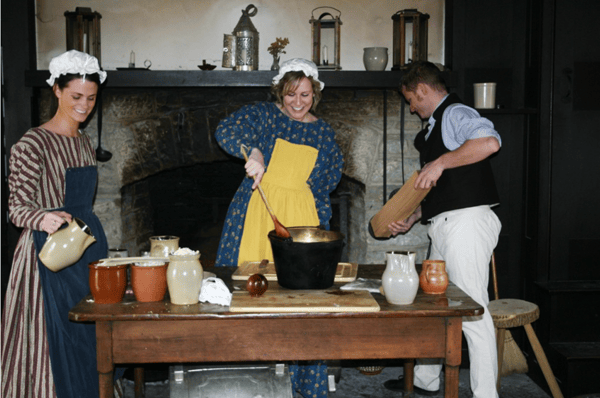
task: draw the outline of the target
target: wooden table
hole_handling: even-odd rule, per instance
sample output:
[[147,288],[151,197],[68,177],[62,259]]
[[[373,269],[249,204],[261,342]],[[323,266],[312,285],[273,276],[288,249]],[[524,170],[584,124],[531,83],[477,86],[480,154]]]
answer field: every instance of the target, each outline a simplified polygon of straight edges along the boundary
[[[444,295],[426,295],[420,290],[413,304],[404,306],[389,305],[381,294],[373,294],[381,308],[379,312],[339,313],[233,313],[223,306],[203,303],[185,306],[172,305],[167,297],[163,302],[139,303],[129,294],[119,304],[94,304],[87,296],[68,313],[71,321],[96,322],[97,354],[101,398],[113,397],[113,371],[116,364],[231,362],[313,360],[342,360],[420,358],[445,358],[445,397],[458,398],[458,392],[462,337],[462,316],[482,315],[484,309],[457,287],[451,284]],[[384,265],[360,265],[358,277],[380,279]],[[234,285],[244,285],[244,282],[232,282],[231,278],[234,268],[218,267],[205,270],[215,273],[226,282],[231,291]],[[406,390],[412,392],[412,365],[406,368]]]

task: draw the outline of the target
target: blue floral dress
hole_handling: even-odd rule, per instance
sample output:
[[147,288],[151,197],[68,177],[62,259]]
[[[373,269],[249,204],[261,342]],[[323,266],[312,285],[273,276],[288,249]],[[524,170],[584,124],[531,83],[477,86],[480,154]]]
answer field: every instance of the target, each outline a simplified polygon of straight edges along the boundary
[[[244,106],[239,110],[221,121],[217,128],[216,137],[219,144],[226,152],[236,157],[243,158],[240,148],[242,144],[248,147],[248,153],[254,148],[258,148],[263,154],[267,172],[277,139],[282,139],[294,144],[306,145],[318,149],[317,159],[307,182],[313,195],[320,225],[328,229],[332,214],[329,194],[335,189],[341,178],[343,163],[343,157],[340,149],[334,139],[335,133],[329,125],[320,119],[310,123],[299,122],[287,117],[274,103],[262,102],[255,105]],[[216,260],[215,266],[237,266],[239,251],[248,205],[253,192],[252,188],[253,180],[249,178],[244,178],[230,205],[223,229]],[[290,364],[290,372],[293,389],[306,398],[320,398],[328,396],[327,364],[321,360],[301,364]]]
[[[277,138],[296,144],[311,146],[318,150],[318,158],[307,182],[313,194],[320,225],[329,229],[329,221],[332,214],[329,194],[335,189],[341,178],[343,163],[342,153],[334,138],[335,134],[330,125],[320,119],[310,123],[297,122],[286,115],[273,103],[263,102],[254,105],[247,105],[221,121],[216,130],[216,138],[220,146],[228,153],[239,158],[243,158],[240,148],[243,143],[250,149],[258,148],[263,154],[267,171]],[[247,208],[253,191],[251,178],[244,178],[229,207],[222,233],[215,266],[237,266],[239,250]]]

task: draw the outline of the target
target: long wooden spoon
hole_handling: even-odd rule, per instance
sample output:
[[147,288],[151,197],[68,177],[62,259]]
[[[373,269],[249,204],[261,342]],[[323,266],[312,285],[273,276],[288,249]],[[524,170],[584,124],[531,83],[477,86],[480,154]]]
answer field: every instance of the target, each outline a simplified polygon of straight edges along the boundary
[[[262,199],[265,204],[268,211],[274,223],[275,229],[276,236],[286,239],[292,238],[287,228],[279,222],[267,200],[266,196],[259,182],[257,187]],[[245,145],[241,145],[241,151],[247,163],[248,157]],[[255,176],[252,177],[255,179]]]

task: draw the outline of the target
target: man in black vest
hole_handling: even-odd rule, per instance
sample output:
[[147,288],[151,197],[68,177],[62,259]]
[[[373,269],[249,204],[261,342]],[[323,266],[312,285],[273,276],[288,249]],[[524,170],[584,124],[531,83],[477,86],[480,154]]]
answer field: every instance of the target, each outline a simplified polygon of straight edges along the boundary
[[[497,244],[502,223],[490,208],[499,202],[489,157],[500,149],[501,140],[491,121],[480,116],[476,110],[463,104],[455,94],[448,94],[447,88],[438,68],[431,62],[415,62],[402,78],[401,91],[410,105],[411,113],[416,113],[430,124],[415,138],[415,146],[420,154],[421,169],[414,188],[433,188],[417,210],[407,220],[400,220],[388,226],[393,235],[407,232],[418,219],[429,225],[428,234],[431,239],[431,259],[444,260],[450,280],[486,309],[489,301],[488,290],[489,264],[492,253]],[[463,318],[463,329],[469,348],[471,389],[475,398],[485,398],[496,397],[497,357],[495,333],[492,318],[486,310],[483,316]],[[442,366],[438,360],[420,360],[415,367],[414,386],[418,393],[424,394],[438,392],[440,384],[439,377]]]

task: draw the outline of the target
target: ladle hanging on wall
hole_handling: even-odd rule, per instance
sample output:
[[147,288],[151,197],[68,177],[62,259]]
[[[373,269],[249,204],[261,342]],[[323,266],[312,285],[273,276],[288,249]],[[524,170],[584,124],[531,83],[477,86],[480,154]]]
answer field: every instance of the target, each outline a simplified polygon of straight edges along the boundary
[[100,92],[98,92],[97,101],[97,119],[98,141],[98,146],[96,150],[96,157],[99,162],[105,162],[109,161],[112,157],[112,153],[102,148],[101,143],[102,118],[102,97]]

